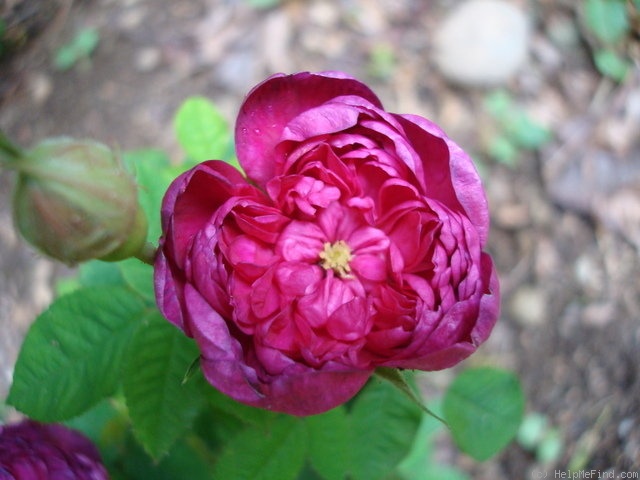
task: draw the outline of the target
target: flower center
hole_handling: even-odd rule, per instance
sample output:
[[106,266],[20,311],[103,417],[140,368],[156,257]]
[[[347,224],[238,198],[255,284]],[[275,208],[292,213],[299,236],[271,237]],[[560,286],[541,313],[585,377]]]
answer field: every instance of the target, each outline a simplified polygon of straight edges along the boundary
[[332,244],[329,242],[324,242],[323,251],[319,253],[319,256],[322,261],[321,266],[327,270],[332,269],[342,278],[346,278],[350,276],[351,269],[348,262],[353,258],[350,248],[346,242],[342,240],[340,240]]

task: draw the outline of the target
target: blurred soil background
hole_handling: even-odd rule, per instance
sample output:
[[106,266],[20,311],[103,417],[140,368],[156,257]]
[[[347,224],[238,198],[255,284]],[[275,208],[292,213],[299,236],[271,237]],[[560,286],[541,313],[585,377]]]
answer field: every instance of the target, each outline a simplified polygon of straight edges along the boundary
[[[457,452],[446,435],[438,440],[437,460],[465,470],[471,479],[529,479],[537,469],[595,469],[616,473],[640,470],[640,87],[638,2],[627,1],[627,28],[615,39],[587,24],[582,1],[312,0],[1,0],[0,127],[23,147],[55,135],[93,138],[121,150],[160,147],[178,161],[182,156],[171,126],[176,109],[187,96],[203,95],[214,101],[232,125],[243,97],[253,85],[275,72],[343,70],[371,85],[390,112],[422,114],[438,123],[475,158],[486,183],[493,221],[489,247],[501,275],[503,294],[502,315],[489,342],[466,365],[498,365],[518,372],[527,395],[527,414],[539,414],[547,425],[534,443],[516,442],[493,460],[480,464]],[[0,171],[0,399],[6,396],[20,342],[31,321],[52,300],[54,279],[67,270],[35,253],[14,233],[10,213],[11,173]],[[453,376],[449,371],[425,376],[425,390],[436,396]],[[596,57],[604,47],[626,61],[626,74]]]

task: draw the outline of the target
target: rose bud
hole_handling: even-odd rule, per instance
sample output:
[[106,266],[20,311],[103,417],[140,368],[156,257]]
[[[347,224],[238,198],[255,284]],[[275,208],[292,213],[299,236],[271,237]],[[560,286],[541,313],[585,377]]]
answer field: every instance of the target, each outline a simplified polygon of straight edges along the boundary
[[484,252],[489,226],[488,206],[478,173],[468,155],[431,122],[418,116],[387,113],[368,86],[339,72],[275,75],[253,89],[243,103],[236,124],[236,155],[248,178],[221,161],[207,161],[182,174],[169,187],[162,205],[162,235],[155,265],[156,301],[166,318],[196,340],[201,352],[200,364],[208,381],[222,392],[246,404],[296,415],[312,415],[332,408],[355,396],[377,367],[435,370],[451,367],[473,353],[487,338],[499,314],[499,285],[491,257]]
[[57,424],[44,424],[29,420],[17,424],[0,426],[0,480],[108,480],[109,476],[101,461],[99,452],[88,438],[76,431]]
[[119,260],[136,255],[145,244],[147,228],[146,216],[138,203],[136,183],[115,154],[104,145],[92,141],[58,138],[42,142],[9,165],[19,171],[14,198],[14,218],[18,229],[26,240],[45,254],[69,264],[95,259],[111,261]]

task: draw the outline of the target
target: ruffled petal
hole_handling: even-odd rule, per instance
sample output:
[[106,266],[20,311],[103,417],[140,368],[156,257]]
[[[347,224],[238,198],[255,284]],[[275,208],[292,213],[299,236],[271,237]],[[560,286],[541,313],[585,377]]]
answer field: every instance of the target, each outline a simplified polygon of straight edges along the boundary
[[240,110],[236,124],[235,141],[238,159],[247,176],[262,187],[272,178],[278,174],[283,161],[276,153],[276,146],[282,139],[284,129],[295,117],[336,97],[347,95],[361,97],[381,109],[381,104],[378,98],[366,85],[340,72],[328,72],[314,73],[305,72],[292,75],[274,75],[257,86],[249,93]]
[[426,195],[440,201],[452,209],[464,212],[478,231],[483,246],[487,241],[489,227],[489,215],[486,197],[479,175],[471,158],[434,123],[415,115],[395,115],[403,126],[409,140],[420,156],[425,162],[425,173]]

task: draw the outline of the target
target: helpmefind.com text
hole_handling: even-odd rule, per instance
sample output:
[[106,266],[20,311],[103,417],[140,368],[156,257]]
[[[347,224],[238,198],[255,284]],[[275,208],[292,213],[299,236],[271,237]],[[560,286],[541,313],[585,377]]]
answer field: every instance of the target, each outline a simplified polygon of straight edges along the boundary
[[591,479],[640,479],[640,472],[622,471],[617,471],[613,469],[604,471],[595,469],[587,470],[579,470],[573,471],[556,469],[554,470],[533,470],[531,475],[533,479],[566,479],[570,480]]

